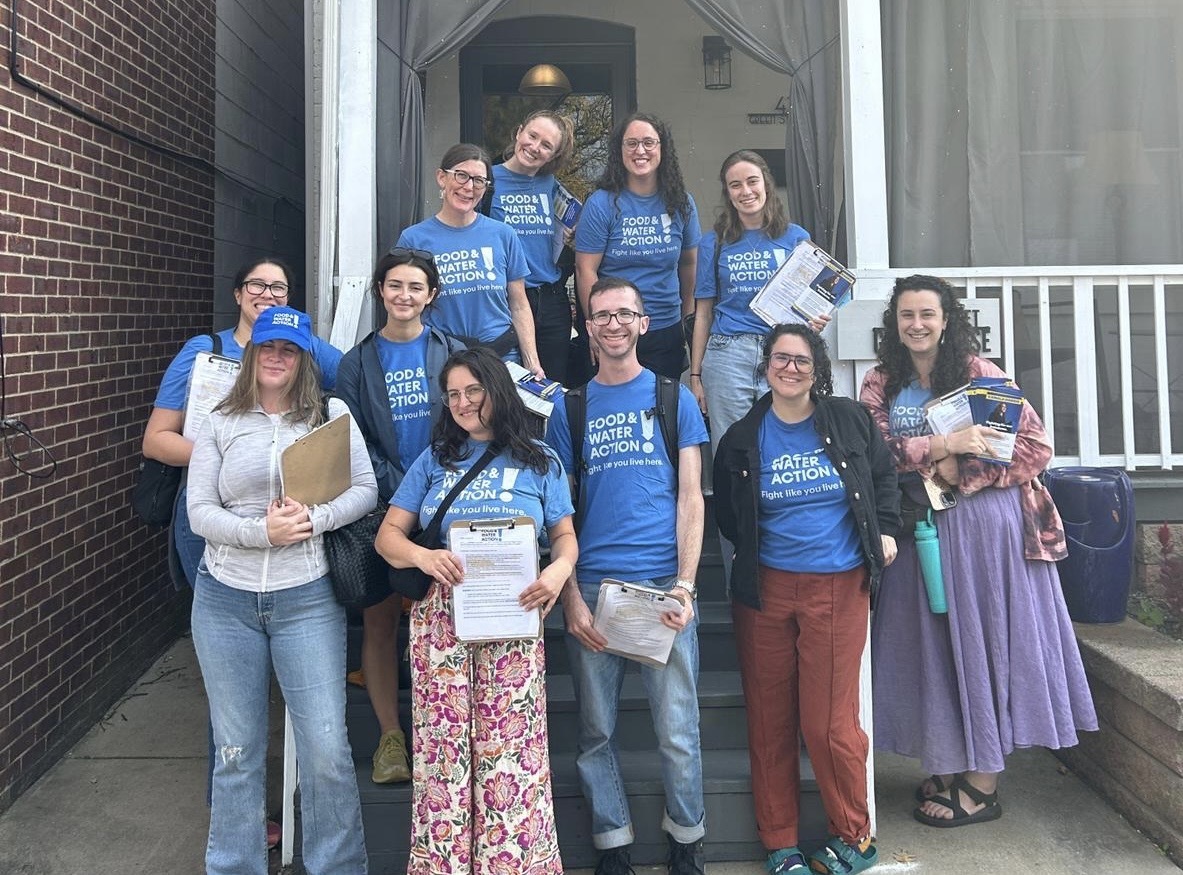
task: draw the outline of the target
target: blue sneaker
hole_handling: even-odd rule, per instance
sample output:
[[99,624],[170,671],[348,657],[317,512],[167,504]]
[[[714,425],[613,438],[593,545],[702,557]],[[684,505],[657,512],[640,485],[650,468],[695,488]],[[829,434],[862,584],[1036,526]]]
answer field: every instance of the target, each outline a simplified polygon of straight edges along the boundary
[[851,846],[839,838],[833,837],[820,849],[812,854],[809,859],[809,865],[813,871],[822,875],[854,875],[872,867],[878,862],[878,853],[870,838],[866,838]]
[[769,875],[808,875],[809,871],[804,854],[794,845],[793,847],[772,851],[768,856],[765,864]]

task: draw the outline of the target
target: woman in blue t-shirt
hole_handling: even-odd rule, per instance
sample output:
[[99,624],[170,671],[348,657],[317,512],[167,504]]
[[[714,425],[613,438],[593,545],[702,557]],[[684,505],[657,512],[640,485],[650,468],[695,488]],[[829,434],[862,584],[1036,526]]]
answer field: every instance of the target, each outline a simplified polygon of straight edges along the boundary
[[442,203],[436,215],[403,230],[395,246],[433,252],[440,279],[440,292],[426,322],[451,336],[459,338],[469,346],[487,346],[505,360],[517,361],[540,377],[545,375],[537,356],[533,315],[526,297],[524,280],[529,271],[522,245],[514,229],[477,211],[487,189],[493,185],[491,160],[481,147],[462,142],[447,150],[436,173]]
[[453,588],[464,581],[463,561],[443,543],[420,547],[407,537],[418,526],[427,527],[446,494],[474,464],[482,467],[444,514],[441,536],[454,521],[529,517],[540,532],[545,525],[551,546],[551,561],[517,598],[523,609],[548,613],[573,570],[578,555],[570,491],[564,471],[553,451],[529,436],[528,413],[502,363],[488,349],[478,348],[452,354],[439,375],[450,411],[434,427],[432,444],[411,467],[392,500],[375,546],[393,567],[416,567],[434,580],[425,598],[416,603],[411,615],[412,713],[415,752],[411,847],[407,875],[437,875],[458,860],[470,861],[470,872],[510,871],[524,875],[557,875],[562,872],[551,797],[544,682],[545,661],[541,638],[469,643],[458,641],[451,612]]
[[[867,738],[859,726],[859,673],[869,620],[871,592],[883,567],[895,558],[899,497],[893,458],[868,411],[853,400],[832,396],[831,368],[825,342],[806,325],[778,325],[765,339],[761,366],[771,388],[722,438],[714,469],[716,511],[720,530],[735,544],[731,589],[734,622],[748,722],[753,795],[759,835],[769,854],[768,871],[806,875],[811,869],[836,875],[853,875],[875,864],[878,855],[871,841],[866,782]],[[807,861],[799,849],[799,737],[804,737],[833,837]]]
[[685,338],[681,320],[692,313],[696,257],[701,232],[696,206],[683,181],[671,132],[666,123],[651,115],[634,112],[613,130],[606,167],[581,213],[576,232],[576,273],[578,300],[584,314],[592,286],[600,277],[613,276],[630,280],[640,291],[651,326],[638,342],[637,351],[641,365],[672,379],[678,379],[686,365]]
[[569,355],[572,320],[565,279],[571,274],[564,274],[555,261],[555,199],[558,186],[556,175],[567,163],[574,151],[574,128],[570,119],[551,109],[533,111],[518,127],[504,154],[504,162],[493,167],[494,188],[487,194],[489,216],[514,228],[522,245],[529,271],[525,279],[525,292],[532,312],[538,356],[548,378],[565,382]]
[[[397,248],[378,260],[370,285],[371,293],[387,312],[386,324],[366,337],[343,357],[339,370],[336,394],[346,403],[365,440],[378,483],[380,505],[386,506],[411,465],[429,444],[432,425],[441,411],[441,391],[437,376],[449,354],[464,347],[461,342],[423,324],[422,317],[439,293],[439,277],[433,257],[425,251]],[[363,611],[362,676],[349,675],[350,681],[364,683],[382,733],[373,758],[372,782],[381,784],[410,781],[410,775],[405,737],[399,722],[397,628],[402,612],[402,597],[396,594]]]

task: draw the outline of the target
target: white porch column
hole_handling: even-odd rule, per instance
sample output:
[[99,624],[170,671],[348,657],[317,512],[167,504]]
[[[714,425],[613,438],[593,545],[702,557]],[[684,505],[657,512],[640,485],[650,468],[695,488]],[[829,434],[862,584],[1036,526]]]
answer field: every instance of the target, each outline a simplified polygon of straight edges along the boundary
[[[336,146],[335,202],[333,211],[335,222],[337,301],[332,316],[331,343],[345,351],[372,328],[372,313],[366,302],[366,287],[373,268],[376,246],[376,45],[377,33],[376,0],[350,0],[347,11],[338,7],[339,60],[337,86],[337,138],[335,144],[326,144],[328,149]],[[322,229],[318,242],[322,246],[331,246],[333,225]],[[332,189],[327,178],[322,189],[327,195]],[[322,203],[321,217],[328,216],[326,205]]]

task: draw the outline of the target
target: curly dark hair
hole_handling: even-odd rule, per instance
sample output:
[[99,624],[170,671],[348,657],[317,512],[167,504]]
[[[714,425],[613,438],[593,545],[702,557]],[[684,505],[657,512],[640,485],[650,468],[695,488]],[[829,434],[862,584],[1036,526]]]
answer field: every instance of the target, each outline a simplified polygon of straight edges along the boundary
[[757,369],[759,376],[766,377],[768,371],[769,359],[778,339],[787,335],[796,336],[805,340],[810,350],[810,355],[814,362],[814,382],[810,390],[811,399],[833,395],[832,374],[832,366],[826,341],[807,325],[783,323],[773,327],[765,337],[762,347],[762,357]]
[[670,216],[678,214],[687,222],[690,217],[690,201],[683,179],[671,130],[665,122],[653,115],[638,112],[625,117],[613,130],[610,140],[607,164],[595,186],[618,195],[627,189],[628,175],[623,163],[623,145],[624,133],[631,123],[638,121],[651,125],[657,133],[660,143],[661,159],[657,169],[658,192]]
[[[486,402],[491,411],[491,421],[485,423],[493,433],[491,444],[508,452],[515,461],[543,476],[556,462],[547,453],[542,444],[530,437],[537,431],[530,414],[518,395],[504,362],[486,347],[458,350],[449,356],[441,369],[439,380],[440,387],[446,387],[451,369],[462,366],[467,368],[486,392]],[[467,445],[469,436],[450,414],[439,417],[433,429],[431,447],[436,460],[445,467],[456,471],[456,462],[469,458],[473,449]]]
[[897,279],[888,305],[883,315],[884,334],[878,350],[879,369],[886,374],[885,393],[888,399],[894,398],[917,374],[909,351],[900,340],[897,313],[899,299],[903,293],[911,291],[931,291],[939,297],[941,309],[947,321],[940,339],[936,362],[930,376],[930,389],[938,396],[964,385],[969,380],[969,359],[980,351],[980,344],[967,311],[955,294],[952,285],[945,280],[934,276],[917,274]]

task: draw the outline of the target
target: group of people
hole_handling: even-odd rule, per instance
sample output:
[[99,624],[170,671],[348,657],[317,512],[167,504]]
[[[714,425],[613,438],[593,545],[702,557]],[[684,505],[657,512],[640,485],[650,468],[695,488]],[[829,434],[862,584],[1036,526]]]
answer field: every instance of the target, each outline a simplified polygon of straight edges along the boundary
[[[1012,464],[991,465],[983,426],[934,437],[925,426],[923,404],[977,376],[1001,373],[981,357],[966,312],[945,280],[923,275],[898,280],[883,317],[884,343],[856,401],[834,395],[823,320],[769,329],[747,305],[807,232],[788,220],[767,165],[754,151],[736,151],[722,165],[720,218],[705,236],[681,176],[670,127],[652,115],[632,114],[612,131],[607,166],[574,231],[574,308],[553,251],[555,178],[574,147],[570,120],[549,110],[525,118],[497,167],[479,147],[460,143],[447,151],[436,174],[442,204],[435,216],[406,229],[376,266],[370,287],[386,321],[344,356],[312,335],[307,315],[286,306],[292,278],[280,261],[262,258],[236,275],[237,328],[190,339],[167,371],[143,441],[146,456],[189,468],[168,541],[184,580],[194,587],[193,634],[211,706],[211,815],[208,873],[264,873],[268,840],[263,796],[267,685],[273,668],[293,719],[300,762],[305,866],[311,874],[366,871],[358,795],[344,723],[345,611],[332,600],[322,534],[386,507],[375,548],[392,568],[418,568],[434,582],[410,609],[411,751],[399,723],[396,633],[404,602],[397,594],[364,612],[363,677],[383,735],[372,759],[375,783],[413,780],[411,875],[562,872],[551,794],[542,639],[471,643],[457,638],[451,607],[465,564],[444,542],[422,546],[412,537],[446,505],[442,521],[530,517],[549,557],[518,603],[544,616],[561,604],[580,717],[577,769],[590,812],[598,875],[630,875],[634,831],[615,737],[625,666],[592,623],[602,579],[659,587],[671,596],[660,621],[677,634],[665,667],[640,667],[658,741],[671,875],[702,875],[706,826],[698,708],[697,573],[704,528],[701,445],[711,441],[715,513],[722,538],[745,698],[756,823],[771,875],[854,874],[875,864],[866,786],[868,741],[859,724],[859,667],[870,625],[877,746],[922,760],[915,818],[932,826],[954,827],[998,818],[997,778],[1016,746],[1068,747],[1097,721],[1053,564],[1066,550],[1058,514],[1038,478],[1052,452],[1038,415],[1025,403]],[[344,409],[351,413],[351,488],[329,503],[307,507],[284,496],[276,460],[289,443]],[[212,349],[243,362],[235,385],[194,442],[183,437],[184,386],[197,354]],[[909,522],[927,502],[926,479],[956,492],[956,505],[937,514],[948,614],[930,612]],[[799,848],[800,738],[811,760],[832,836],[809,856]],[[519,398],[505,361],[569,385],[543,430]]]

